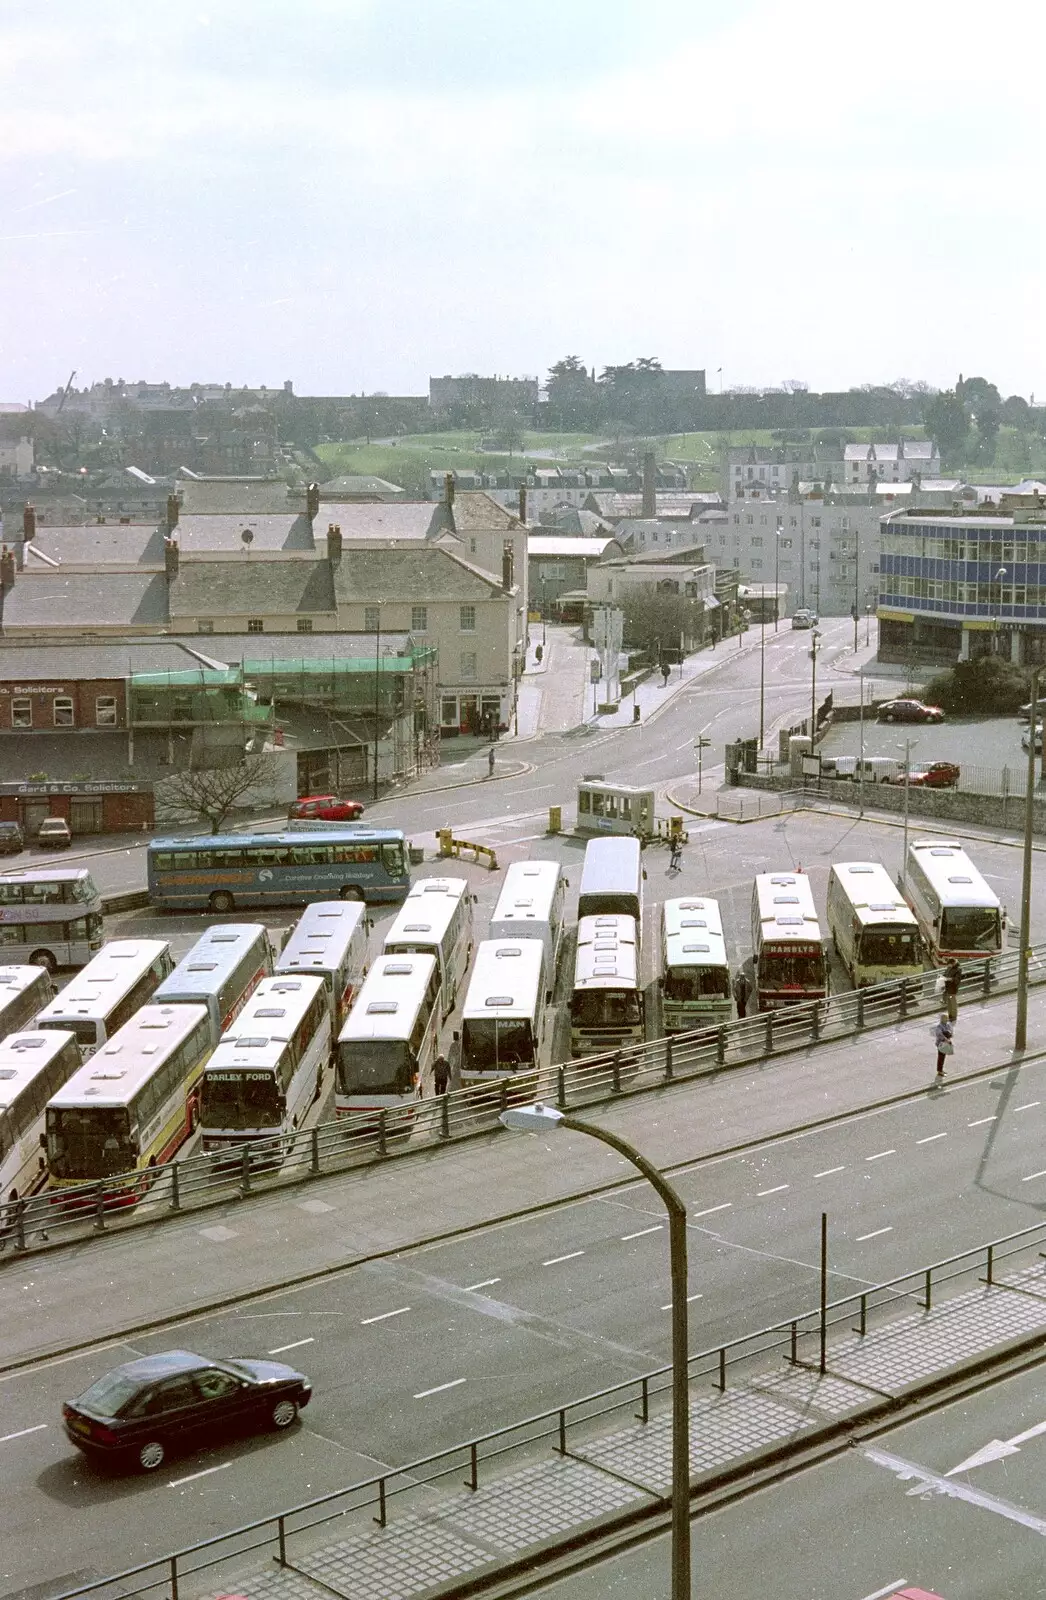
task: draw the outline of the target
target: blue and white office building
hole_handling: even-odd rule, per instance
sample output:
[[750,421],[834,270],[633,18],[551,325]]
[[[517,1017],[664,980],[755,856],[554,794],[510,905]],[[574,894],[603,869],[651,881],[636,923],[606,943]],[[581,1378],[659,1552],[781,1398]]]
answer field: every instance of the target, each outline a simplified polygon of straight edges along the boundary
[[945,665],[995,652],[1020,665],[1046,664],[1046,498],[1033,494],[1002,495],[998,505],[988,502],[968,511],[908,508],[888,514],[881,521],[878,610],[881,660]]

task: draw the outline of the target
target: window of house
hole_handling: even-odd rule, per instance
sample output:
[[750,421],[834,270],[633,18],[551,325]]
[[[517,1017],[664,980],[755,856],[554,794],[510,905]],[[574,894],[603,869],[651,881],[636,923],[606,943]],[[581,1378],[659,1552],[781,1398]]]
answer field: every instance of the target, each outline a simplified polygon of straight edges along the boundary
[[477,652],[462,652],[460,656],[460,676],[463,681],[475,680],[477,673]]
[[198,619],[198,632],[205,634],[212,634],[214,629],[213,621],[209,619]]
[[12,700],[11,719],[11,725],[15,728],[31,728],[33,724],[32,717],[32,701],[28,698],[16,698]]
[[740,514],[734,514],[733,521],[735,525],[739,525],[740,521]]
[[96,701],[96,726],[103,727],[115,727],[117,723],[117,701],[115,696],[97,696]]
[[313,630],[313,619],[308,617],[301,617],[297,619],[297,631],[300,633],[311,633]]
[[55,696],[53,703],[53,709],[54,727],[69,727],[74,726],[74,707],[72,698],[67,696]]
[[469,546],[470,554],[477,554],[477,539],[474,537],[470,537],[469,542]]
[[426,605],[414,605],[411,612],[411,632],[423,632],[427,631],[428,626]]
[[476,622],[476,609],[475,605],[468,604],[459,606],[459,623],[460,631],[467,632],[475,632]]
[[763,545],[763,540],[761,536],[754,536],[750,541],[752,548],[761,548]]
[[259,634],[264,632],[264,620],[259,618],[250,618],[247,623],[247,633]]
[[818,528],[821,526],[821,517],[811,517],[811,526]]
[[746,525],[754,525],[754,516],[751,514],[746,514],[745,519]]
[[457,725],[457,701],[455,697],[443,697],[441,701],[441,725],[445,727]]
[[753,569],[761,569],[763,564],[762,560],[759,558],[754,558],[750,564]]
[[369,632],[377,632],[380,627],[380,607],[376,605],[366,605],[364,608],[364,631]]

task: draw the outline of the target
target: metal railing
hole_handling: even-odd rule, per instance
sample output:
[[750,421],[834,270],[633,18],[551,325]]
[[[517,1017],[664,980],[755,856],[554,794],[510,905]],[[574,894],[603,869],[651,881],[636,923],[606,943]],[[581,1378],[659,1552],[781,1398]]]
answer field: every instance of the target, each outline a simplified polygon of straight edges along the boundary
[[[289,1135],[204,1154],[111,1179],[50,1190],[12,1202],[2,1209],[0,1244],[16,1256],[49,1243],[100,1234],[221,1200],[242,1197],[283,1184],[368,1165],[499,1130],[498,1115],[511,1103],[540,1098],[563,1109],[603,1104],[675,1082],[710,1078],[726,1070],[941,1009],[935,971],[906,979],[830,996],[824,1000],[755,1014],[720,1026],[662,1038],[616,1052],[562,1062],[544,1070],[469,1087],[393,1110],[346,1115]],[[983,998],[1016,989],[1019,955],[1016,950],[982,962],[965,962],[960,999]],[[1046,983],[1046,945],[1033,949],[1028,967],[1030,984]]]
[[[669,1364],[379,1474],[59,1595],[53,1600],[81,1600],[110,1586],[133,1583],[135,1596],[158,1592],[179,1600],[179,1586],[194,1575],[259,1552],[268,1553],[280,1568],[293,1568],[292,1554],[304,1552],[304,1535],[336,1520],[354,1516],[386,1528],[396,1502],[421,1490],[423,1498],[412,1514],[424,1516],[443,1481],[474,1491],[491,1479],[493,1464],[552,1440],[555,1453],[584,1458],[596,1424],[627,1411],[642,1425],[660,1412],[659,1399],[670,1391],[672,1370]],[[689,1356],[689,1383],[721,1393],[765,1372],[780,1373],[780,1362],[809,1371],[831,1370],[825,1358],[827,1338],[842,1329],[860,1339],[940,1307],[940,1290],[966,1280],[1001,1293],[1011,1287],[1000,1281],[1000,1266],[1026,1255],[1032,1260],[1010,1292],[1026,1295],[1032,1271],[1046,1299],[1046,1265],[1043,1260],[1046,1221],[846,1296],[809,1311]],[[868,1390],[867,1410],[876,1411],[891,1402],[887,1393]],[[797,1446],[805,1449],[811,1441],[804,1434]],[[757,1464],[743,1456],[745,1469]],[[950,1364],[942,1351],[941,1368]]]

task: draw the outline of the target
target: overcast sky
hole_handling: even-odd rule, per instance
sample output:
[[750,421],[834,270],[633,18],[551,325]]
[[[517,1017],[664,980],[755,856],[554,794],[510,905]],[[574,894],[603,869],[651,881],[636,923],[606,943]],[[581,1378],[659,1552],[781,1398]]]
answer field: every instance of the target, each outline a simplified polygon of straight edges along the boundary
[[907,377],[950,387],[959,371],[985,374],[1007,392],[1045,397],[1041,78],[1046,12],[1035,0],[879,0],[871,7],[802,0],[213,0],[0,0],[0,400],[42,399],[77,369],[76,387],[104,378],[294,385],[299,394],[424,393],[430,373],[541,374],[567,353],[599,367],[649,354],[674,367],[706,367],[711,386],[774,385],[795,377],[820,390]]

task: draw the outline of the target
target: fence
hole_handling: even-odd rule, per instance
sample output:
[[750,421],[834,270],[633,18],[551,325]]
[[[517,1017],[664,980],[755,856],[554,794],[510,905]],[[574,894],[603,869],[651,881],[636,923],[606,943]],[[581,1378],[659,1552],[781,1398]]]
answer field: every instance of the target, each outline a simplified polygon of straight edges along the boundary
[[[835,995],[821,1001],[757,1014],[715,1028],[671,1036],[619,1051],[562,1063],[542,1071],[474,1086],[396,1109],[345,1116],[287,1136],[243,1145],[234,1155],[226,1149],[96,1183],[48,1191],[6,1205],[2,1236],[18,1255],[49,1242],[88,1237],[207,1204],[354,1167],[376,1164],[426,1147],[441,1146],[499,1129],[498,1116],[509,1104],[541,1099],[565,1109],[605,1103],[680,1081],[696,1080],[763,1059],[940,1009],[933,971],[908,979]],[[1017,950],[987,961],[965,963],[962,996],[989,996],[1016,988],[1019,955]],[[1029,983],[1046,983],[1046,945],[1031,951]]]
[[[431,1509],[433,1496],[445,1482],[475,1490],[490,1479],[494,1464],[550,1441],[558,1455],[581,1454],[596,1422],[626,1412],[645,1425],[671,1388],[672,1366],[663,1366],[542,1413],[166,1555],[59,1595],[53,1600],[79,1600],[133,1580],[137,1597],[157,1592],[178,1600],[180,1586],[194,1575],[258,1552],[268,1552],[278,1567],[293,1570],[295,1553],[305,1554],[305,1536],[328,1523],[340,1520],[343,1538],[348,1517],[386,1527],[401,1498],[422,1494],[414,1514]],[[1042,1278],[1046,1221],[865,1289],[688,1357],[689,1384],[705,1384],[721,1393],[783,1360],[790,1366],[826,1372],[826,1343],[833,1330],[842,1328],[861,1338],[914,1311],[928,1312],[940,1301],[942,1289],[966,1279],[995,1291],[1025,1292],[1028,1270]],[[1028,1255],[1032,1262],[1011,1286],[999,1276],[1002,1265]],[[890,1407],[889,1395],[869,1390],[867,1412],[877,1415]],[[839,1433],[840,1421],[826,1423],[827,1433]]]

